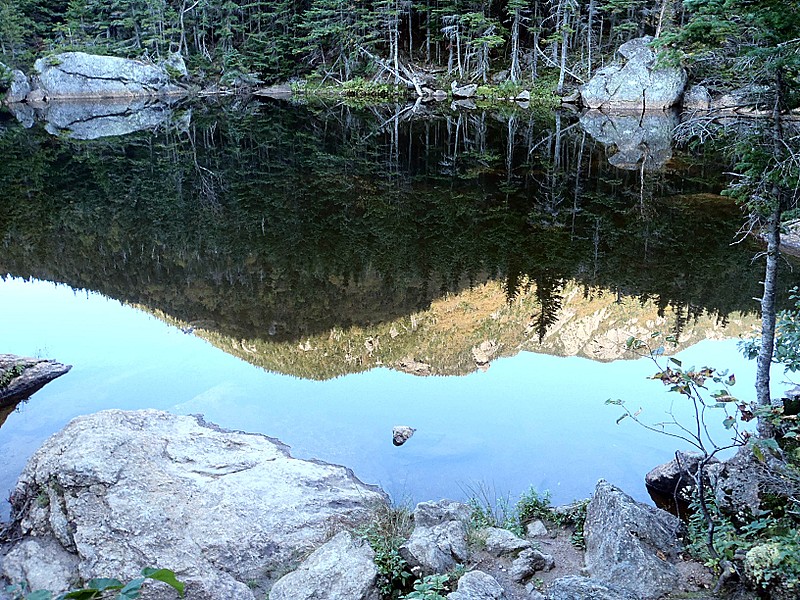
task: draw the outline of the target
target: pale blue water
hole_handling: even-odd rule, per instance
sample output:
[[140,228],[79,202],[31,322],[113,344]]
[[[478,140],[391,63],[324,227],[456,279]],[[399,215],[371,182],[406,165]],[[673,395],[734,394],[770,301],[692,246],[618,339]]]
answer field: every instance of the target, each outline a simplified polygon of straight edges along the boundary
[[[642,477],[651,467],[670,459],[678,445],[674,439],[648,432],[628,420],[615,424],[620,408],[604,405],[607,398],[623,398],[653,421],[663,420],[671,399],[683,400],[664,392],[660,383],[645,379],[655,368],[646,360],[605,363],[529,353],[493,361],[489,370],[461,377],[422,378],[382,368],[321,383],[265,372],[145,313],[93,293],[75,292],[67,286],[9,278],[0,282],[0,351],[51,358],[74,365],[70,373],[45,387],[9,417],[0,430],[0,492],[6,497],[29,456],[52,434],[74,417],[109,408],[156,408],[182,414],[199,414],[222,427],[266,434],[290,444],[294,456],[348,465],[362,481],[382,486],[397,502],[450,498],[463,499],[478,485],[514,499],[530,486],[551,491],[555,503],[589,496],[598,478],[606,478],[639,499],[647,499]],[[702,342],[680,354],[683,363],[731,368],[738,378],[735,392],[742,398],[753,397],[754,365],[740,357],[735,340]],[[393,447],[390,429],[400,423],[419,429],[406,446]],[[711,419],[713,435],[722,442],[726,435],[719,416]],[[8,515],[8,503],[2,502],[1,515]]]

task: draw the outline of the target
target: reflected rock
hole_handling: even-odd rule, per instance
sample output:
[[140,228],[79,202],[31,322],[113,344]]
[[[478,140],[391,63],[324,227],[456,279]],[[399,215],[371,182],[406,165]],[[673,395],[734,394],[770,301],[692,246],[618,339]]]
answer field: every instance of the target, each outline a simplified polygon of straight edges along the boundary
[[591,110],[580,117],[581,126],[587,133],[607,147],[617,150],[608,158],[610,164],[620,169],[635,170],[643,166],[645,171],[659,170],[672,156],[672,136],[674,128],[678,123],[677,116],[671,113],[659,112],[640,114],[625,114],[609,115],[599,111]]
[[476,110],[477,106],[473,99],[460,99],[458,100],[454,100],[451,104],[451,109],[454,110],[464,109],[469,110]]
[[54,135],[65,135],[71,139],[88,140],[106,137],[126,135],[140,130],[153,129],[171,121],[173,114],[172,107],[163,102],[149,102],[144,99],[130,99],[132,100],[113,101],[50,102],[39,110],[39,117],[46,121],[45,130]]
[[14,103],[8,105],[8,108],[20,124],[26,129],[30,129],[35,124],[35,111],[29,104],[23,103]]

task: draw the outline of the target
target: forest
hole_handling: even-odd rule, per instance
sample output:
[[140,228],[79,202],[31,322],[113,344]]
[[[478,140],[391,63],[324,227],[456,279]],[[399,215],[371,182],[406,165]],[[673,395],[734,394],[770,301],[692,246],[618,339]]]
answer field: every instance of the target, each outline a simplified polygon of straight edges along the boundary
[[787,104],[796,106],[799,26],[783,3],[775,0],[685,0],[457,0],[0,0],[0,58],[8,67],[28,70],[37,57],[70,49],[158,61],[175,52],[185,57],[194,82],[240,86],[310,77],[334,84],[359,78],[409,86],[411,73],[426,73],[445,81],[534,83],[563,94],[586,81],[613,58],[615,50],[625,41],[650,34],[659,46],[670,49],[663,60],[683,63],[693,80],[704,83],[713,92],[754,84],[770,84],[778,71],[786,89]]

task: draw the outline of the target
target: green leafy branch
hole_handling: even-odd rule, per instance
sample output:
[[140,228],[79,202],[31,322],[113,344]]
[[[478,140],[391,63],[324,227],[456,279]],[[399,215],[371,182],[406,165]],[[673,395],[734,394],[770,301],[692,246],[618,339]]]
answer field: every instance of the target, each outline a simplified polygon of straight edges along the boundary
[[5,590],[16,598],[27,600],[104,600],[108,599],[119,600],[134,600],[139,598],[142,586],[148,579],[165,583],[175,589],[180,597],[184,597],[185,584],[177,579],[175,573],[168,569],[156,569],[147,567],[141,571],[141,576],[126,583],[114,578],[97,578],[89,580],[84,588],[75,589],[56,595],[47,590],[39,590],[26,593],[23,586],[19,585],[10,586]]

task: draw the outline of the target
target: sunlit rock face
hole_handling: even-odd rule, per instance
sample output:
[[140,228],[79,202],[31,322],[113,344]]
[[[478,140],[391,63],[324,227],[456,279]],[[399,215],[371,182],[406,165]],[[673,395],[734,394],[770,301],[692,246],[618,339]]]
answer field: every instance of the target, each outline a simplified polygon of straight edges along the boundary
[[366,520],[374,506],[387,500],[380,490],[363,484],[345,467],[291,458],[285,445],[264,436],[222,430],[195,417],[174,415],[152,410],[131,412],[112,410],[74,419],[66,428],[49,439],[31,458],[12,495],[13,519],[20,524],[20,538],[3,558],[3,574],[13,581],[27,581],[32,589],[47,588],[57,592],[69,588],[70,582],[114,574],[122,579],[136,577],[144,566],[167,565],[188,583],[187,597],[253,599],[255,595],[246,583],[282,575],[298,554],[320,545],[334,530]]

